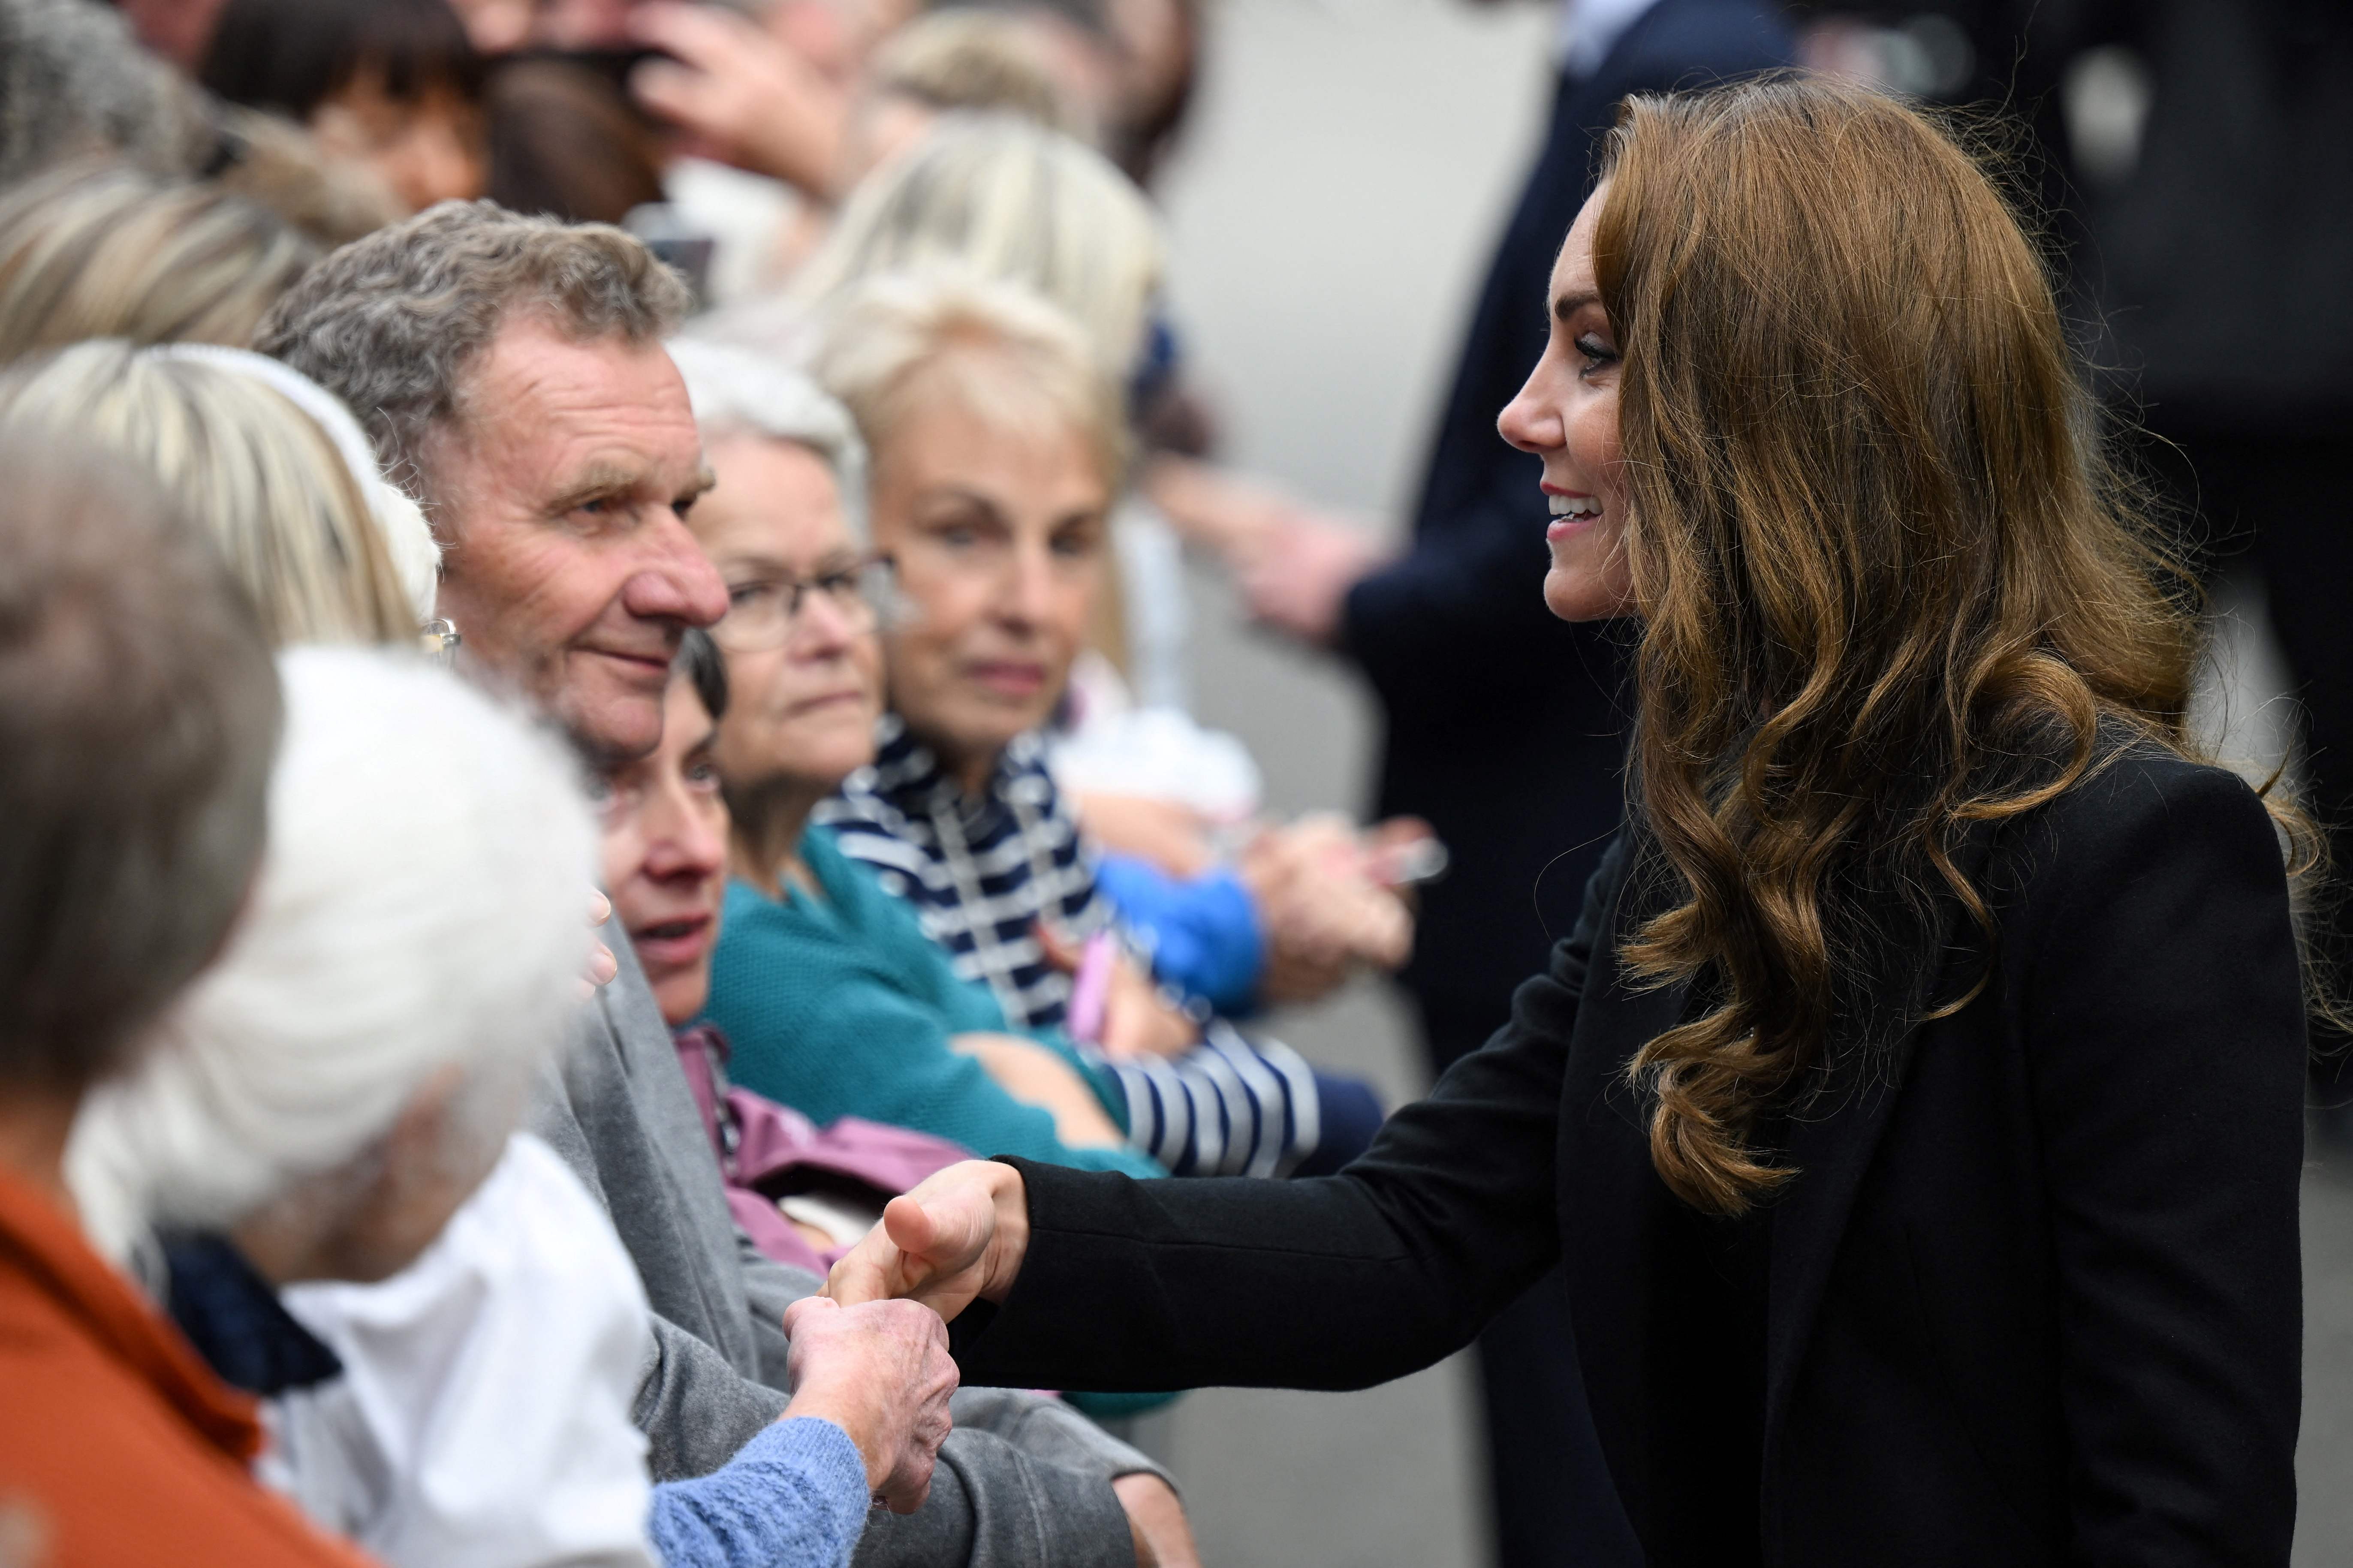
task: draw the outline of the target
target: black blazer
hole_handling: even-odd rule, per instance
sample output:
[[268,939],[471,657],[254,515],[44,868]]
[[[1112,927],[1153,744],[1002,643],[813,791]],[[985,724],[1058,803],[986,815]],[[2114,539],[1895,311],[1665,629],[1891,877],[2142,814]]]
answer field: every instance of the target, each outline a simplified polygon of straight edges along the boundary
[[1591,187],[1599,142],[1625,95],[1707,83],[1788,62],[1793,43],[1772,6],[1754,0],[1657,0],[1588,78],[1558,82],[1543,146],[1498,246],[1478,299],[1434,441],[1406,554],[1354,587],[1345,605],[1341,643],[1379,694],[1387,720],[1376,805],[1382,816],[1410,813],[1428,818],[1454,852],[1453,874],[1425,890],[1418,950],[1404,976],[1434,1043],[1447,1054],[1473,1047],[1503,1023],[1512,986],[1542,966],[1552,941],[1574,924],[1581,892],[1620,817],[1624,721],[1620,689],[1630,635],[1623,627],[1565,625],[1548,613],[1539,590],[1546,555],[1539,461],[1504,442],[1494,422],[1540,356],[1546,335],[1545,292],[1554,258]]
[[[1996,909],[1992,958],[1957,954],[1938,987],[1957,995],[1966,965],[1990,963],[1989,984],[1967,1007],[1900,1040],[1877,1080],[1793,1118],[1788,1150],[1800,1171],[1772,1210],[1759,1517],[1765,1562],[1788,1567],[2285,1564],[2294,1524],[2301,1321],[2298,1207],[2305,1020],[2281,856],[2262,806],[2235,776],[2141,749],[1979,845],[1978,880]],[[1654,1428],[1680,1347],[1650,1331],[1665,1315],[1654,1258],[1679,1208],[1653,1172],[1623,1065],[1683,1007],[1675,992],[1633,992],[1614,956],[1627,888],[1623,849],[1596,875],[1578,929],[1514,998],[1512,1023],[1392,1120],[1371,1151],[1340,1175],[1305,1182],[1132,1181],[1025,1163],[1034,1234],[1024,1271],[1005,1307],[968,1310],[955,1329],[966,1375],[988,1384],[1143,1389],[1222,1384],[1351,1388],[1398,1376],[1451,1353],[1557,1258],[1565,1262],[1586,1389],[1615,1484],[1639,1532],[1649,1517]]]

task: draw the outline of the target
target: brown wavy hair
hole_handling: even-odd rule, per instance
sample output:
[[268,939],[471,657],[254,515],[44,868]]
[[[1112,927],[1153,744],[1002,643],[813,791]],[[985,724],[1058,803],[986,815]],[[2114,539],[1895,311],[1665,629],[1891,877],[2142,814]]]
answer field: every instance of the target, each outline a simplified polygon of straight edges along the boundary
[[[2185,719],[2201,641],[2195,591],[2103,445],[2042,255],[1990,177],[1939,121],[1893,98],[1820,78],[1786,75],[1694,94],[1630,99],[1609,142],[1594,242],[1599,289],[1622,353],[1620,412],[1634,596],[1642,617],[1630,789],[1658,897],[1620,950],[1640,983],[1694,987],[1689,1019],[1646,1043],[1628,1068],[1649,1110],[1651,1160],[1669,1188],[1699,1210],[1736,1215],[1794,1173],[1750,1140],[1760,1112],[1820,1080],[1891,976],[1934,974],[1943,943],[1932,921],[1889,917],[1945,892],[1990,941],[1990,908],[1956,859],[1969,832],[2031,810],[2077,784],[2126,737],[2192,752]],[[1938,1005],[1926,993],[1878,1024],[1883,1038],[1966,1004],[1975,989]],[[2274,808],[2308,843],[2293,806]]]

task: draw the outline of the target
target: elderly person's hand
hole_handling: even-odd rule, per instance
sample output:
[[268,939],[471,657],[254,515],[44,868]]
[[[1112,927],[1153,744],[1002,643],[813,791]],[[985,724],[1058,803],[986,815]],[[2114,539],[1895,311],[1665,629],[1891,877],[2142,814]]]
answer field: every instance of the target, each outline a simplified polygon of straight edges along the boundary
[[657,1],[633,8],[628,24],[636,41],[663,50],[670,59],[647,61],[631,73],[629,89],[640,105],[685,132],[690,151],[785,181],[821,202],[830,202],[840,168],[848,104],[841,90],[781,42],[749,19],[718,6]]
[[870,1492],[898,1513],[913,1513],[927,1495],[938,1450],[952,1427],[948,1401],[959,1384],[943,1321],[931,1309],[913,1302],[877,1300],[848,1306],[821,1295],[797,1301],[784,1313],[784,1327],[791,1342],[788,1368],[794,1394],[782,1417],[812,1416],[832,1421],[850,1436],[866,1462]]

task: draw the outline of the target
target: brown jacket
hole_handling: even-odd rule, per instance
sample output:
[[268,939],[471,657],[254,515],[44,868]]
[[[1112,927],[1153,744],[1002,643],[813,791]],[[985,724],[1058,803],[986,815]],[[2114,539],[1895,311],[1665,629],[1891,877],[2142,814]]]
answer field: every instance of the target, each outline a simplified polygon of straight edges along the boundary
[[248,1568],[365,1568],[368,1560],[352,1547],[314,1530],[291,1506],[259,1487],[247,1468],[262,1440],[251,1401],[221,1384],[134,1287],[90,1249],[72,1218],[23,1179],[0,1170],[0,1540],[29,1531],[35,1541],[29,1562],[42,1568],[142,1568],[162,1563]]

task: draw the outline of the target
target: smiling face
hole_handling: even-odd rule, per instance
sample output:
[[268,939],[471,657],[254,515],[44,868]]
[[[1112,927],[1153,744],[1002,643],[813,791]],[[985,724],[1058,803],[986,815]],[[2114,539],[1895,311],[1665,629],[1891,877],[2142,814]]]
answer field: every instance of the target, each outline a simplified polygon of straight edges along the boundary
[[976,415],[955,395],[918,395],[876,455],[872,522],[878,546],[893,553],[907,612],[887,634],[889,689],[893,708],[968,790],[979,788],[1011,740],[1049,719],[1062,693],[1103,575],[1112,493],[1094,454],[1079,431],[1045,417],[1016,428]]
[[458,426],[438,435],[427,454],[439,504],[434,521],[448,542],[438,607],[461,634],[460,658],[538,703],[599,766],[609,768],[649,752],[660,739],[663,695],[683,630],[716,622],[727,605],[722,582],[682,520],[708,480],[681,378],[659,344],[633,345],[617,337],[575,342],[543,322],[525,319],[504,324],[467,382]]
[[[731,688],[717,754],[722,773],[737,791],[758,790],[804,810],[832,792],[849,773],[871,760],[881,698],[881,655],[871,614],[854,602],[811,585],[782,634],[744,644],[720,628]],[[795,443],[740,436],[715,442],[712,455],[718,483],[694,511],[694,530],[734,598],[747,604],[779,583],[834,581],[864,559],[843,518],[833,473],[822,458]]]
[[1607,185],[1588,198],[1567,237],[1550,280],[1547,346],[1526,383],[1498,417],[1499,431],[1513,446],[1543,458],[1542,489],[1550,513],[1546,535],[1552,560],[1544,588],[1546,604],[1558,617],[1574,622],[1629,614],[1634,605],[1626,542],[1627,508],[1619,437],[1620,348],[1598,294],[1593,257],[1593,233]]
[[603,811],[602,879],[667,1022],[676,1028],[699,1014],[708,993],[710,963],[723,899],[728,821],[714,759],[715,728],[691,681],[681,675],[669,685],[661,742],[651,755],[626,765],[612,776]]

